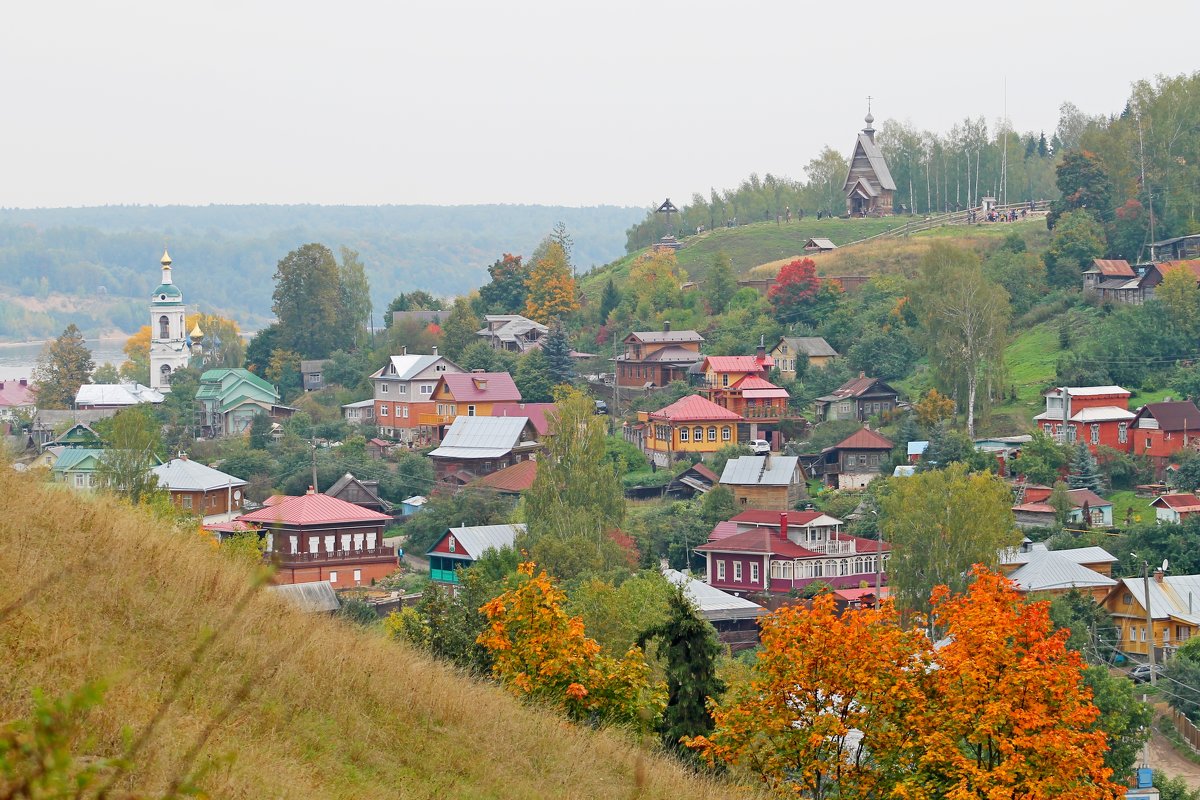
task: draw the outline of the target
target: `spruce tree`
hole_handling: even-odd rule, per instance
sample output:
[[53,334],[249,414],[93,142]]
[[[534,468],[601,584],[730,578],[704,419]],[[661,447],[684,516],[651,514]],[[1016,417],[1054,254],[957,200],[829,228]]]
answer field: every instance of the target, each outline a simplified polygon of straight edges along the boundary
[[713,262],[705,281],[705,298],[713,314],[720,314],[724,312],[729,301],[737,290],[736,280],[729,257],[723,252],[718,252],[714,257]]
[[644,632],[639,638],[639,644],[644,647],[647,640],[660,639],[660,652],[665,656],[668,685],[668,700],[660,727],[663,742],[669,748],[680,753],[688,751],[680,744],[680,738],[707,735],[713,730],[713,721],[707,705],[708,698],[719,698],[725,690],[725,685],[717,675],[717,659],[722,648],[711,625],[701,617],[697,608],[684,593],[682,586],[676,586],[669,600],[668,618],[665,622]]
[[1079,441],[1072,455],[1068,482],[1071,489],[1088,489],[1097,493],[1102,489],[1103,481],[1097,462],[1085,442]]
[[602,294],[599,311],[599,321],[601,325],[606,324],[610,313],[620,304],[621,296],[615,286],[613,279],[609,277]]
[[542,349],[548,363],[550,373],[556,385],[573,382],[575,375],[574,365],[571,355],[571,348],[569,340],[560,320],[555,319],[551,324],[549,333],[544,341]]

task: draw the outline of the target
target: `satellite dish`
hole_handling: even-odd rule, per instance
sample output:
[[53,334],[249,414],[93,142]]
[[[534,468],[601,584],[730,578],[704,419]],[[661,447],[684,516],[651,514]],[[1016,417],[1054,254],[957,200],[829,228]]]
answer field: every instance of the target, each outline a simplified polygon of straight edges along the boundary
[[1168,569],[1169,564],[1168,559],[1164,558],[1161,569],[1165,573]]

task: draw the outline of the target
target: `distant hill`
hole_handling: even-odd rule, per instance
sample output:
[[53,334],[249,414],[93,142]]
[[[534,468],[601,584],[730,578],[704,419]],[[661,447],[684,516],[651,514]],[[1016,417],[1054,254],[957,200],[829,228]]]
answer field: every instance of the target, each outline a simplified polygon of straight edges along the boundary
[[[250,567],[227,557],[194,533],[171,532],[141,513],[102,498],[87,497],[22,476],[0,462],[0,608],[18,607],[0,626],[0,721],[28,717],[35,687],[55,697],[97,680],[108,686],[71,748],[76,756],[112,757],[122,753],[126,730],[138,735],[157,710],[203,635],[215,631],[216,639],[182,683],[117,794],[159,797],[207,726],[214,726],[194,765],[205,769],[197,784],[205,796],[225,798],[646,798],[714,800],[736,794],[732,787],[702,780],[673,762],[637,747],[617,733],[591,730],[519,702],[503,691],[376,634],[335,619],[303,615],[260,591],[240,613],[233,611],[250,586]],[[244,686],[250,691],[223,722],[217,718]]]
[[[645,209],[608,206],[584,208],[507,205],[441,206],[244,206],[208,206],[122,206],[56,209],[0,209],[0,340],[55,335],[67,321],[76,321],[89,335],[113,327],[129,332],[144,323],[143,300],[158,282],[158,260],[165,243],[170,248],[187,301],[203,310],[225,313],[251,330],[269,321],[274,267],[289,250],[309,242],[323,242],[336,252],[343,244],[361,252],[379,311],[400,291],[420,289],[451,297],[486,283],[486,268],[505,252],[528,255],[559,221],[564,222],[574,242],[573,260],[581,271],[616,258],[624,251],[625,230],[645,214]],[[42,301],[59,294],[86,299],[84,312],[74,302],[18,302],[18,298]],[[75,306],[74,316],[58,309]]]

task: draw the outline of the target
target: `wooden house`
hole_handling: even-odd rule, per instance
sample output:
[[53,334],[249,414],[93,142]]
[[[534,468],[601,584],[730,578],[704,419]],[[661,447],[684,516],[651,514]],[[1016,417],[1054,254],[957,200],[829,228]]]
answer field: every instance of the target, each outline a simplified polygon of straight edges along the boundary
[[136,382],[113,384],[85,384],[80,386],[74,400],[74,408],[81,410],[93,410],[106,409],[117,410],[143,404],[156,405],[163,402],[165,396],[160,392]]
[[459,571],[471,566],[488,551],[513,547],[516,537],[527,529],[524,524],[504,524],[500,525],[453,527],[448,529],[426,553],[430,566],[430,578],[434,582],[455,591],[459,584]]
[[880,469],[889,462],[890,452],[894,445],[889,439],[868,428],[863,428],[835,445],[824,449],[814,467],[828,487],[840,489],[860,489],[881,475]]
[[303,388],[306,392],[319,390],[325,387],[324,369],[332,361],[329,359],[316,359],[312,360],[301,360],[300,367]]
[[786,390],[767,381],[764,376],[773,365],[773,360],[767,355],[764,347],[760,346],[755,356],[707,356],[702,363],[705,380],[705,393],[712,402],[737,414],[750,423],[749,439],[775,439],[772,446],[779,447],[782,443],[775,434],[781,421],[791,416],[788,406],[790,395]]
[[61,452],[51,469],[54,480],[80,490],[92,490],[98,486],[100,464],[106,450],[83,447],[68,447]]
[[1190,234],[1150,243],[1151,261],[1173,261],[1193,259],[1200,259],[1200,234]]
[[815,237],[808,239],[804,247],[807,254],[829,252],[838,248],[830,239],[826,238]]
[[457,416],[500,416],[495,410],[521,401],[522,397],[511,375],[506,372],[486,372],[480,370],[469,373],[446,373],[439,378],[431,397],[434,403],[433,413],[421,413],[418,418],[420,423],[433,431],[434,441],[439,441],[446,428]]
[[369,510],[388,515],[393,515],[393,504],[381,497],[379,493],[379,480],[360,480],[350,473],[346,473],[322,493],[328,496],[333,497]]
[[846,198],[846,212],[852,217],[889,215],[893,213],[893,197],[896,187],[881,150],[874,139],[873,117],[869,112],[865,118],[866,126],[858,136],[851,156],[849,170],[843,186],[843,192]]
[[209,369],[202,374],[196,396],[196,403],[199,410],[200,434],[208,439],[247,433],[255,417],[263,413],[273,419],[290,416],[293,409],[281,405],[281,397],[276,387],[248,370],[240,368]]
[[[1071,489],[1067,493],[1071,505],[1067,517],[1068,523],[1079,524],[1086,524],[1090,527],[1113,527],[1113,504],[1088,489]],[[1021,529],[1050,527],[1055,525],[1057,520],[1057,512],[1049,503],[1050,490],[1044,490],[1044,487],[1028,488],[1022,503],[1012,507],[1015,523]]]
[[21,416],[32,415],[36,410],[36,398],[35,387],[31,385],[27,378],[0,380],[0,422],[11,421]]
[[711,455],[724,446],[738,443],[738,424],[744,421],[740,415],[698,395],[689,395],[657,411],[638,413],[643,435],[642,446],[650,459],[660,466],[667,466],[681,456]]
[[434,464],[437,479],[443,483],[465,485],[481,477],[534,457],[541,448],[535,429],[527,417],[478,417],[458,416],[450,425],[439,447],[428,453]]
[[663,331],[641,331],[632,333],[624,339],[624,352],[616,357],[616,379],[619,386],[640,388],[649,387],[663,387],[676,380],[687,381],[689,367],[702,360],[699,350],[704,338],[694,330],[672,331],[669,323],[665,323]]
[[[1148,656],[1150,645],[1155,648],[1156,663],[1161,663],[1172,648],[1177,647],[1200,631],[1200,575],[1168,576],[1156,570],[1148,582],[1149,590],[1147,595],[1146,582],[1140,577],[1123,577],[1108,593],[1103,604],[1119,629],[1119,649],[1128,654]],[[1147,627],[1147,605],[1150,611],[1151,627]]]
[[465,372],[462,368],[437,353],[435,347],[429,355],[410,355],[406,353],[389,357],[388,363],[370,376],[374,390],[375,422],[379,433],[408,444],[423,445],[432,442],[432,429],[420,421],[420,415],[434,413],[435,407],[432,396],[438,381],[443,375]]
[[524,353],[535,347],[540,347],[542,340],[549,332],[549,328],[545,325],[520,315],[485,315],[486,326],[477,332],[477,335],[483,337],[493,349],[498,349],[516,353]]
[[343,417],[348,424],[367,426],[373,427],[375,423],[375,402],[372,398],[342,405]]
[[1200,499],[1195,494],[1187,493],[1163,494],[1155,498],[1150,504],[1155,510],[1157,522],[1179,523],[1200,512]]
[[898,392],[882,380],[866,376],[861,371],[859,376],[845,383],[829,394],[818,398],[814,404],[818,421],[835,420],[854,420],[865,422],[873,416],[890,413],[896,409],[898,404]]
[[273,581],[284,584],[327,580],[335,588],[367,585],[394,572],[399,567],[395,549],[383,543],[384,531],[392,517],[330,496],[316,493],[311,488],[305,495],[281,498],[272,504],[240,517],[237,522],[259,528],[266,539],[265,559],[277,566]]
[[681,587],[688,598],[717,632],[718,639],[734,653],[757,646],[758,641],[758,618],[768,613],[765,608],[744,598],[721,590],[676,570],[664,568],[663,576],[670,582]]
[[1055,596],[1075,590],[1089,596],[1097,602],[1102,602],[1117,582],[1111,575],[1111,565],[1118,560],[1100,547],[1090,547],[1050,551],[1042,542],[1001,553],[1001,570],[1014,584],[1017,590],[1022,593]]
[[190,459],[185,454],[152,468],[160,487],[167,490],[174,505],[184,511],[202,517],[203,525],[230,521],[242,512],[246,481]]
[[530,459],[521,461],[475,480],[471,485],[478,488],[488,489],[499,493],[516,497],[525,491],[531,488],[536,478],[538,461]]
[[775,365],[783,379],[791,381],[796,379],[798,363],[805,358],[809,367],[823,368],[833,361],[839,355],[823,337],[791,337],[785,336],[770,350],[769,355],[774,359]]
[[808,496],[805,475],[797,456],[743,456],[727,461],[720,479],[720,485],[731,490],[738,507],[756,509],[794,509],[800,501]]

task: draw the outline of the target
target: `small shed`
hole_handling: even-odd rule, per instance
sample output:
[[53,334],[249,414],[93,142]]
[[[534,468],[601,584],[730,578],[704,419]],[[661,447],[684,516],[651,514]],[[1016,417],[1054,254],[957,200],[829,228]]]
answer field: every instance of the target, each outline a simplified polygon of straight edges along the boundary
[[829,238],[809,238],[804,247],[805,251],[810,253],[829,252],[838,248]]

